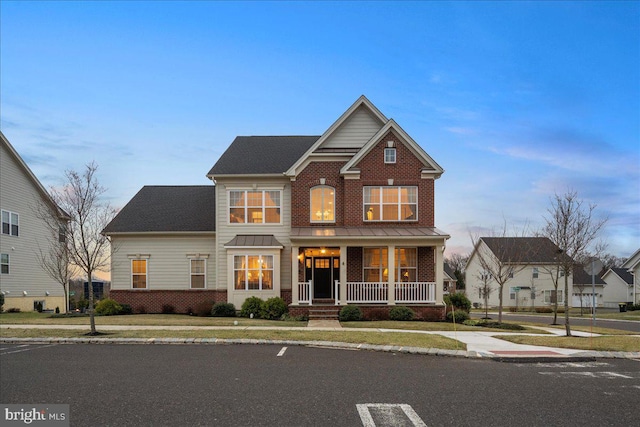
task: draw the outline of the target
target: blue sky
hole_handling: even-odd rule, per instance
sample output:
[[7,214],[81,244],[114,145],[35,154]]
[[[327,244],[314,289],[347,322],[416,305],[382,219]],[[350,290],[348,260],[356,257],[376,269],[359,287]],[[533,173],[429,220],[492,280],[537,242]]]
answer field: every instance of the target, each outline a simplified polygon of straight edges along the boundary
[[2,131],[46,186],[61,184],[64,169],[80,169],[93,159],[100,164],[99,180],[108,188],[111,204],[122,207],[143,185],[208,184],[205,175],[236,135],[320,135],[363,93],[389,118],[394,118],[447,172],[436,182],[436,225],[451,234],[447,253],[470,250],[469,230],[488,230],[506,223],[511,227],[541,227],[551,195],[573,189],[586,201],[598,204],[597,212],[610,218],[604,234],[612,254],[627,257],[640,246],[640,2],[203,2],[0,2],[0,112]]

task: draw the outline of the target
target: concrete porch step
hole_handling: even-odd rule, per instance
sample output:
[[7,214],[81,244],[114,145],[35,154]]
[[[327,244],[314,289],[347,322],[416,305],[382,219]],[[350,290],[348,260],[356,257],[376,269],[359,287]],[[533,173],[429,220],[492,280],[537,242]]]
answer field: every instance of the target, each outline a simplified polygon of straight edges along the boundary
[[339,308],[331,307],[314,307],[309,309],[309,319],[338,319]]

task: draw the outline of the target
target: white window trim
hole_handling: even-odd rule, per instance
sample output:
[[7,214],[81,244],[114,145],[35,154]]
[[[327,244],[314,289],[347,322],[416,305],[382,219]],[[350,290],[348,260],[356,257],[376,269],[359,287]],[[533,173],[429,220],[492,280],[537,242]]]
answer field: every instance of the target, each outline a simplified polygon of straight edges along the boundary
[[[253,226],[276,225],[283,225],[283,197],[284,193],[282,188],[268,188],[250,189],[232,188],[227,190],[227,224],[231,226]],[[248,192],[262,192],[262,198],[261,206],[262,210],[262,222],[258,223],[248,222],[248,209],[246,193]],[[231,192],[244,192],[245,196],[244,214],[245,222],[239,223],[231,222],[231,208],[239,209],[242,207],[231,207],[231,198],[230,196]],[[279,192],[279,206],[265,206],[265,193],[269,191]],[[280,209],[280,222],[265,222],[266,216],[265,208],[276,209],[274,208]]]
[[[396,164],[397,158],[397,152],[395,147],[384,148],[384,163],[387,164]],[[390,157],[392,156],[388,156],[387,153],[393,153],[392,158],[393,156],[392,160]]]
[[[7,254],[4,253],[0,255],[7,255],[6,256],[7,261],[6,263],[2,263],[1,256],[0,256],[0,274],[6,275],[10,275],[11,272],[10,254],[6,253]],[[1,268],[4,264],[5,265],[7,266],[7,271],[6,273],[2,273],[2,269]]]
[[[272,254],[262,253],[258,254],[250,253],[245,253],[243,254],[234,254],[231,256],[232,268],[232,286],[235,292],[259,292],[263,291],[268,292],[273,292],[276,287],[275,280],[276,282],[276,263],[279,258]],[[259,289],[249,289],[248,279],[248,257],[254,257],[256,256],[261,258],[266,257],[272,257],[272,269],[264,269],[266,271],[272,271],[272,281],[270,289],[263,289],[262,277],[259,278]],[[245,271],[245,279],[244,288],[240,289],[235,287],[235,271]],[[241,270],[235,268],[235,257],[244,257],[246,267]],[[259,271],[263,270],[261,267]]]
[[[19,237],[20,233],[20,218],[19,220],[20,215],[18,213],[2,209],[0,212],[0,234],[13,237]],[[3,214],[7,213],[9,217],[8,221],[9,227],[8,233],[4,233],[4,222],[2,218]],[[14,224],[17,228],[17,234],[13,234],[13,228]],[[16,220],[17,218],[17,223],[13,224],[12,218],[15,214]]]
[[[129,256],[130,260],[130,285],[131,289],[149,289],[150,285],[149,280],[149,263],[150,265],[149,255],[138,255],[136,256]],[[133,268],[133,261],[145,261],[145,273],[144,275],[146,279],[144,288],[135,288],[133,279],[134,275]],[[140,273],[135,275],[141,275]]]
[[[394,255],[395,262],[399,265],[393,269],[397,270],[395,274],[397,277],[395,278],[396,282],[402,282],[401,271],[403,268],[407,270],[415,270],[416,283],[418,280],[418,264],[419,266],[418,257],[418,252],[419,252],[417,247],[396,247],[395,249],[396,253]],[[404,250],[411,249],[415,249],[416,256],[415,260],[417,264],[413,267],[403,267],[399,264],[400,260],[400,250]],[[446,282],[443,286],[447,286]]]
[[[554,304],[551,300],[551,295],[554,290],[552,289],[548,289],[543,291],[543,300],[545,304]],[[560,294],[561,294],[562,298],[558,300],[557,304],[564,304],[564,292],[561,288],[556,292]]]
[[[207,289],[207,257],[193,256],[195,257],[188,257],[189,263],[189,289]],[[192,261],[204,261],[204,270],[202,274],[194,274],[192,270],[192,265],[193,267]],[[203,275],[204,277],[204,281],[203,288],[194,288],[193,285],[192,279],[194,275],[198,276]]]
[[[363,186],[363,205],[363,221],[368,223],[379,222],[401,222],[406,223],[417,222],[419,218],[418,213],[419,200],[418,199],[419,194],[418,190],[418,186],[404,185],[400,186]],[[402,188],[415,188],[415,194],[416,198],[415,205],[415,219],[401,219],[393,220],[377,219],[367,220],[367,212],[365,208],[366,205],[374,205],[374,203],[365,203],[365,192],[367,187],[372,189],[377,188],[381,191],[380,198],[380,202],[377,204],[380,210],[380,215],[382,218],[383,206],[392,205],[383,203],[383,189],[388,188],[394,188],[398,190],[398,200],[397,204],[398,214],[398,218],[400,218],[401,210],[403,204],[401,201],[400,193]]]
[[[336,223],[336,190],[334,187],[327,185],[319,185],[311,188],[309,192],[310,208],[310,223]],[[312,194],[313,190],[320,189],[324,189],[328,189],[333,190],[333,220],[314,220],[315,212],[312,211],[311,206]],[[322,196],[322,207],[324,208],[325,206],[324,193]]]

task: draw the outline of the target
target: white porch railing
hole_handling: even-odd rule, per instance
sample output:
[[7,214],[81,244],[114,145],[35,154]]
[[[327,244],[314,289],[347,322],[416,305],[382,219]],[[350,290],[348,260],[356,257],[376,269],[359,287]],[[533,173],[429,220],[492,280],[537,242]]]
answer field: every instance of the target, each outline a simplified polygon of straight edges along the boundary
[[397,303],[436,303],[436,282],[401,282],[399,283],[395,283],[395,299]]
[[307,282],[298,282],[298,303],[304,303],[311,304],[313,296],[313,283],[311,279]]
[[371,303],[388,302],[388,283],[384,282],[346,282],[347,290],[347,303]]

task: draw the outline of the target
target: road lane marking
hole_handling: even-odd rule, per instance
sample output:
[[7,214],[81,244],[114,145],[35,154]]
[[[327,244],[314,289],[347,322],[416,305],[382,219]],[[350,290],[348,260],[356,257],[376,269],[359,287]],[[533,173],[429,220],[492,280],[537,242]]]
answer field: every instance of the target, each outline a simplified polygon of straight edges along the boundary
[[283,356],[285,352],[287,349],[287,347],[283,347],[277,355],[277,357],[279,357]]
[[631,375],[635,375],[635,373],[625,372],[626,373],[606,372],[539,372],[539,374],[544,375],[563,377],[569,376],[580,377],[599,378],[618,379],[622,378],[627,379],[633,379],[636,377]]
[[5,351],[1,353],[0,354],[0,355],[4,355],[17,353],[29,351],[36,349],[54,346],[58,344],[49,344],[47,345],[27,345],[28,348],[18,350],[10,351]]
[[409,404],[396,404],[368,403],[366,404],[357,404],[356,406],[364,427],[389,427],[401,425],[411,425],[415,427],[428,427],[417,414]]

